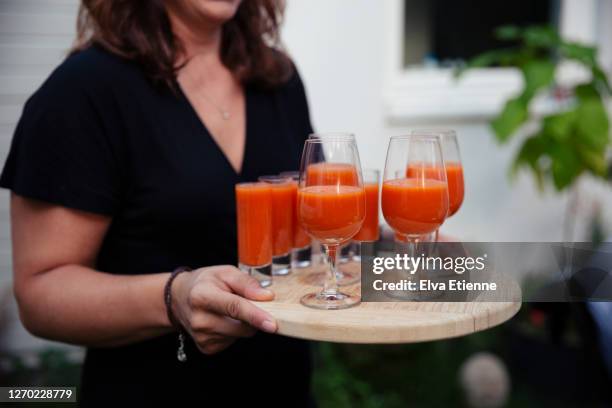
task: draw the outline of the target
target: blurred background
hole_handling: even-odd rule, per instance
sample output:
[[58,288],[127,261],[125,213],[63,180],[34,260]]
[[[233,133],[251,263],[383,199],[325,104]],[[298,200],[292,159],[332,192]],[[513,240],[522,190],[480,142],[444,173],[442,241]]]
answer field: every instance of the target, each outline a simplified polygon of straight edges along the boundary
[[[539,188],[533,172],[521,171],[511,178],[510,169],[526,138],[537,132],[548,115],[573,104],[575,85],[593,80],[594,64],[609,76],[612,71],[612,0],[518,0],[503,2],[480,0],[288,0],[283,32],[285,46],[296,63],[306,86],[314,127],[318,132],[349,131],[356,134],[363,167],[383,169],[388,137],[419,128],[454,128],[458,132],[466,180],[466,197],[461,211],[444,225],[444,233],[466,241],[575,241],[606,240],[612,232],[612,190],[609,178],[609,97],[601,99],[608,113],[599,119],[606,142],[597,152],[608,161],[585,164],[572,174],[563,174],[570,165],[552,155],[552,176],[545,171],[543,187]],[[322,406],[610,406],[610,373],[605,363],[605,337],[587,305],[525,305],[519,315],[503,327],[459,339],[405,346],[361,346],[318,344],[315,390]],[[25,100],[65,57],[74,37],[78,0],[0,0],[0,162],[4,162],[15,126]],[[77,384],[81,349],[31,338],[20,326],[12,294],[8,194],[0,190],[0,380],[0,384]],[[544,51],[562,49],[568,61],[547,54],[554,62],[554,79],[541,82],[523,127],[510,126],[511,139],[490,122],[506,123],[504,104],[527,87],[529,80],[513,60],[478,61],[473,58],[490,50],[509,46],[503,40]],[[520,27],[553,27],[569,45],[550,44],[538,31],[520,36],[494,34],[496,27],[511,24]],[[473,65],[477,66],[456,79],[456,69]],[[597,55],[573,46],[576,42],[596,49]],[[538,163],[546,169],[545,153]]]

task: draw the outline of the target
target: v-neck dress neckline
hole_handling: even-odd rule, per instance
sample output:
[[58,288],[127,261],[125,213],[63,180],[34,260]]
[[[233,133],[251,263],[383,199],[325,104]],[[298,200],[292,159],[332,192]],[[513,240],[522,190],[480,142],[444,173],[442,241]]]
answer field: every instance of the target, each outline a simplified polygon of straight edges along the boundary
[[243,84],[244,100],[244,108],[245,120],[244,133],[245,131],[243,153],[239,172],[236,170],[227,156],[213,136],[205,122],[200,116],[189,98],[176,78],[174,79],[174,85],[178,91],[181,101],[187,105],[192,120],[196,122],[196,126],[209,140],[213,144],[215,149],[222,157],[223,161],[237,180],[243,180],[245,173],[245,167],[248,163],[249,143],[250,139],[249,134],[249,126],[251,122],[249,115],[251,110],[250,107],[251,91],[249,86]]

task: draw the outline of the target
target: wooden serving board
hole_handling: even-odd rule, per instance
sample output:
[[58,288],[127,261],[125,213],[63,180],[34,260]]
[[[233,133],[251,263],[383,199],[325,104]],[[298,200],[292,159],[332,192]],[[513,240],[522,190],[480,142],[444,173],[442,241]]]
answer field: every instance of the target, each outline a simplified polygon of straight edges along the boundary
[[[276,294],[275,300],[268,302],[252,302],[270,313],[278,320],[278,334],[304,339],[345,343],[379,344],[388,343],[407,343],[445,339],[469,334],[484,330],[503,323],[515,315],[521,307],[520,288],[516,284],[508,286],[515,292],[512,299],[518,299],[512,302],[490,301],[486,298],[471,302],[364,302],[357,306],[342,310],[319,310],[308,308],[300,304],[300,298],[305,294],[322,289],[311,284],[313,272],[322,271],[318,268],[306,268],[284,277],[275,277],[271,288]],[[359,292],[361,285],[356,284],[341,288],[346,292]],[[342,266],[358,271],[361,266],[357,263]]]

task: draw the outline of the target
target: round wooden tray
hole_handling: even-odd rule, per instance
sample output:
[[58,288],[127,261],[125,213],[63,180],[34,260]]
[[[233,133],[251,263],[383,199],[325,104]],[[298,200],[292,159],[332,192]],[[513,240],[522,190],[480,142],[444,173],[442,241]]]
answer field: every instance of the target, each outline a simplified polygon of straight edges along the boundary
[[[408,343],[444,339],[470,334],[487,329],[507,321],[517,313],[521,306],[521,292],[517,284],[511,285],[515,301],[511,302],[493,301],[453,302],[364,302],[355,307],[342,310],[317,310],[305,307],[298,302],[305,293],[320,291],[320,287],[310,285],[312,273],[321,271],[323,267],[315,268],[306,268],[284,277],[275,277],[272,287],[276,295],[275,300],[268,302],[252,302],[270,313],[278,320],[278,334],[304,339],[346,343],[382,344],[387,343]],[[356,284],[341,288],[346,292],[359,292],[360,285]],[[343,267],[358,271],[361,266],[357,263],[343,265]]]

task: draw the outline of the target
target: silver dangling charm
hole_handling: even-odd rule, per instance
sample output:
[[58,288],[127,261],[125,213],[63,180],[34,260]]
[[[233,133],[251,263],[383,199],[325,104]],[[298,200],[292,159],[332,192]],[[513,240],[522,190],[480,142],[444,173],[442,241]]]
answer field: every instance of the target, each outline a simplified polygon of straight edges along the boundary
[[179,344],[177,351],[177,358],[179,362],[186,362],[187,360],[187,356],[185,352],[184,345],[184,335],[181,331],[178,336]]

